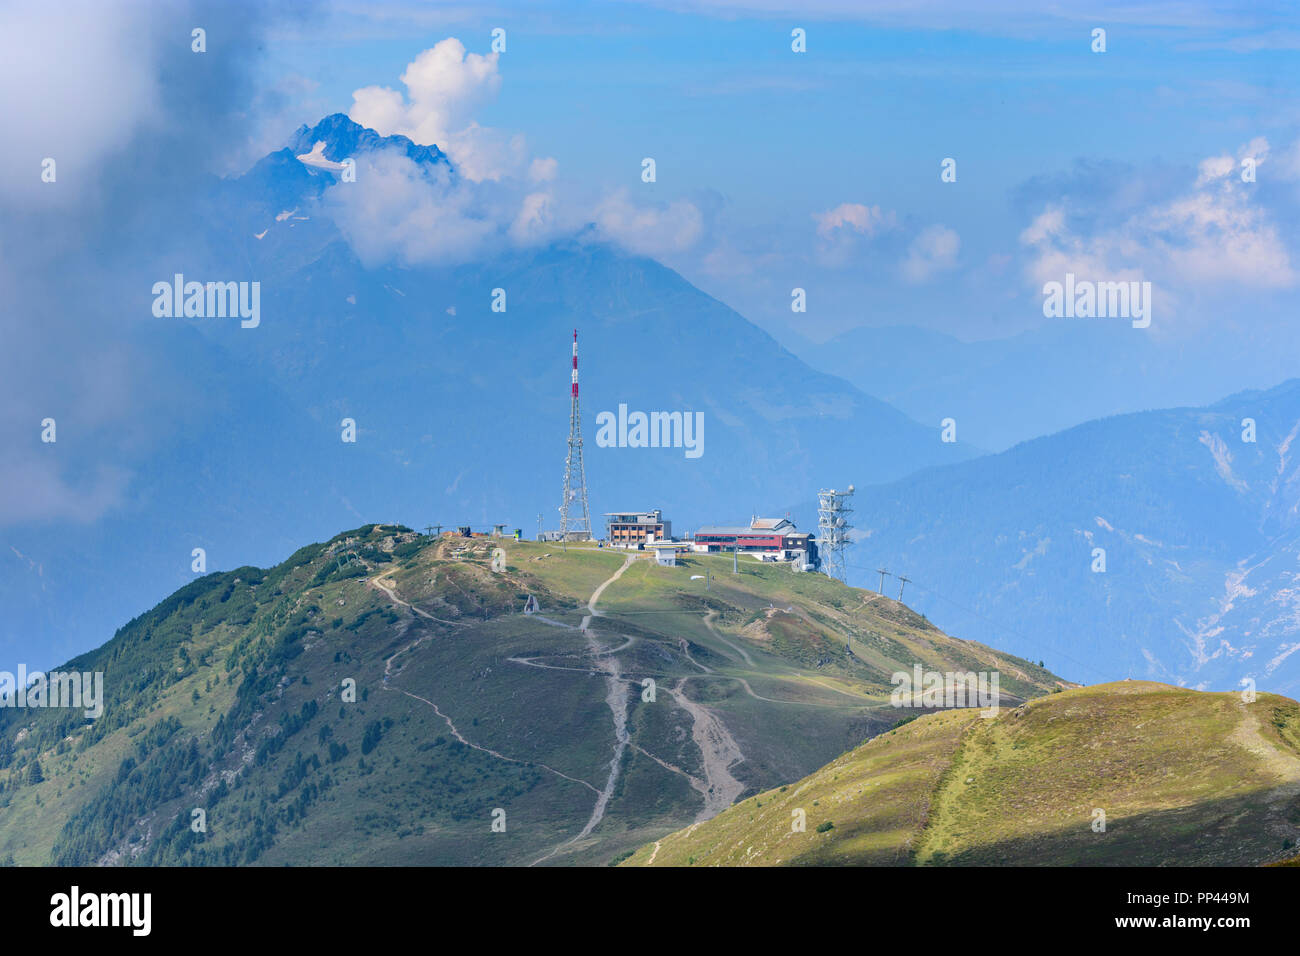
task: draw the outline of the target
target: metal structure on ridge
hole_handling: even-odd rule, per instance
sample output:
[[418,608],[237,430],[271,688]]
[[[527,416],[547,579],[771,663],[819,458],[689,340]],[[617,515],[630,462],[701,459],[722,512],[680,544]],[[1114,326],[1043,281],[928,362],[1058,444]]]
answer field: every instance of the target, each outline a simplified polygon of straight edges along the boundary
[[855,487],[851,484],[846,492],[838,492],[833,489],[819,491],[819,497],[817,547],[826,575],[846,583],[847,573],[845,553],[850,542],[849,535],[851,528],[847,517],[853,512],[849,502]]
[[590,518],[585,473],[579,404],[577,334],[576,328],[573,334],[571,396],[571,412],[562,501],[560,508],[560,537],[562,541],[580,541],[591,540]]

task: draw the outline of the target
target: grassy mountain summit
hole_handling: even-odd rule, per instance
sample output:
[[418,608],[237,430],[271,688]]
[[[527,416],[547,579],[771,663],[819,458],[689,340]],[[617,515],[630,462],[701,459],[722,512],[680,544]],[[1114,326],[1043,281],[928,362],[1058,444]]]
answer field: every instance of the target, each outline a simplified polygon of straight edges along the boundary
[[[628,865],[1248,865],[1293,858],[1300,835],[1300,705],[1287,698],[1265,693],[1248,703],[1237,693],[1206,693],[1149,682],[1127,681],[1068,690],[983,719],[972,709],[931,714],[875,738],[798,782],[751,797],[711,820],[643,847],[627,861]],[[806,827],[796,832],[791,820],[802,810]]]
[[0,708],[0,856],[22,864],[604,864],[688,824],[710,818],[740,798],[803,775],[899,722],[889,675],[917,665],[939,671],[999,671],[1004,702],[1017,703],[1067,686],[1039,666],[942,633],[900,603],[819,576],[744,560],[734,575],[730,556],[690,556],[666,568],[641,555],[502,539],[421,536],[404,527],[369,525],[302,549],[271,570],[246,567],[199,578],[120,629],[108,643],[62,669],[104,672],[104,713],[91,722],[78,710]]

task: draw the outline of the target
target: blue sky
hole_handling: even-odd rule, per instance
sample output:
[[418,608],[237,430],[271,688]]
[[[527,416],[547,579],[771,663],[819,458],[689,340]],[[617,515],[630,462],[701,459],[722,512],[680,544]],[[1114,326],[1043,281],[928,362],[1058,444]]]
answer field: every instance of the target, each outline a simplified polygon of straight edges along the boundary
[[[890,4],[706,5],[700,8],[625,3],[446,7],[430,4],[328,5],[305,21],[276,27],[259,68],[260,86],[295,90],[264,123],[265,142],[324,111],[349,111],[354,90],[371,84],[401,89],[400,72],[422,51],[453,35],[472,53],[488,53],[492,27],[507,29],[507,52],[498,59],[499,89],[474,111],[474,123],[526,137],[529,153],[557,159],[560,186],[578,211],[623,188],[633,204],[691,203],[702,215],[700,238],[654,253],[785,340],[820,339],[858,324],[923,324],[967,338],[999,337],[1039,323],[1039,291],[1021,234],[1052,201],[1070,201],[1085,217],[1100,174],[1120,204],[1110,213],[1127,218],[1194,192],[1199,162],[1237,153],[1262,137],[1269,146],[1251,208],[1290,247],[1285,221],[1296,200],[1297,58],[1300,39],[1279,9],[1250,4],[1172,4],[1154,9],[1102,3],[1090,15],[1037,13],[1033,4],[984,5],[985,14],[968,13],[969,5],[934,3],[917,15]],[[831,255],[817,255],[816,217],[843,204],[878,208],[888,227],[868,241],[846,228]],[[921,281],[898,281],[910,247],[926,229],[955,233],[960,251]],[[1239,303],[1243,284],[1220,281],[1195,289],[1203,313],[1225,296]],[[1277,284],[1246,285],[1262,312],[1278,309]],[[789,288],[809,288],[809,313],[790,315]],[[957,183],[941,184],[938,163],[947,156],[958,160]],[[640,183],[641,157],[657,159],[658,182]],[[807,53],[791,52],[790,30],[807,30]],[[1106,29],[1107,52],[1090,50],[1095,26]],[[1160,269],[1135,256],[1109,268]]]

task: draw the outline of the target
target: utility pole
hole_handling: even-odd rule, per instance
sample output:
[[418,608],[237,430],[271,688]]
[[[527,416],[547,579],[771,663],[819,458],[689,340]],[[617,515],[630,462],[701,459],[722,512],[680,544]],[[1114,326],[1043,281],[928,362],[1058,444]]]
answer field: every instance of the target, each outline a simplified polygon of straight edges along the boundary
[[900,576],[900,588],[898,600],[901,604],[905,584],[909,582],[912,579],[909,579],[905,576]]
[[711,574],[708,568],[706,568],[706,591],[711,590]]
[[543,514],[539,512],[538,517],[538,529],[537,540],[541,541],[543,537]]
[[876,569],[881,576],[880,581],[880,585],[878,589],[879,594],[883,595],[883,581],[885,576],[890,573],[884,567]]
[[733,546],[733,574],[738,573],[738,544]]

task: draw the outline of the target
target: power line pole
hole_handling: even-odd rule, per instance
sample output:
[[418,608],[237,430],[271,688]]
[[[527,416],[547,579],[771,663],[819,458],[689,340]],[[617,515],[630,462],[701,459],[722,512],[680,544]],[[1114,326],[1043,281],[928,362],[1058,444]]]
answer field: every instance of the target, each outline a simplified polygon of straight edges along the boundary
[[900,576],[900,588],[898,600],[901,604],[905,584],[912,580],[904,576]]
[[883,581],[885,576],[890,573],[884,567],[876,569],[881,576],[878,591],[879,594],[883,595]]
[[738,573],[738,544],[733,546],[733,574]]

